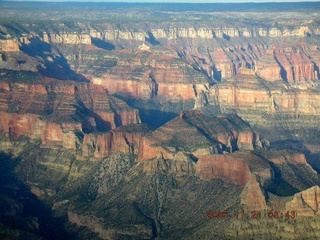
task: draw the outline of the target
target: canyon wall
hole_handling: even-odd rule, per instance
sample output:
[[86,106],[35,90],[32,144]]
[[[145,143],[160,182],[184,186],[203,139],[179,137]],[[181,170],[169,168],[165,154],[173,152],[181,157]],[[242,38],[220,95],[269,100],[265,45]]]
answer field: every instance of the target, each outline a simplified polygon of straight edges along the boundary
[[[101,38],[108,41],[117,40],[128,40],[145,41],[146,38],[150,37],[150,33],[157,39],[168,39],[170,40],[180,38],[197,38],[208,39],[232,37],[234,38],[241,37],[247,38],[254,37],[290,37],[294,36],[299,37],[305,37],[311,34],[319,35],[320,31],[319,26],[301,26],[291,29],[280,27],[263,28],[247,27],[240,28],[234,27],[219,27],[214,25],[210,27],[205,25],[202,27],[189,26],[191,27],[166,26],[162,23],[160,28],[155,27],[153,24],[143,24],[143,28],[132,24],[122,24],[120,28],[115,26],[112,24],[104,24],[104,31],[94,29],[94,28],[89,31],[85,31],[85,33],[92,37]],[[52,43],[60,42],[61,37],[52,37]],[[71,34],[69,35],[64,35],[69,39],[79,40]],[[46,33],[42,34],[48,39]],[[145,29],[150,29],[150,31],[143,30]],[[178,22],[177,25],[181,25]]]
[[277,89],[271,85],[269,86],[263,83],[258,77],[251,75],[238,75],[224,83],[213,86],[210,90],[209,95],[209,101],[214,105],[216,101],[223,107],[237,109],[245,111],[250,111],[264,112],[272,114],[277,112],[286,113],[291,113],[305,115],[319,115],[319,107],[318,102],[319,98],[319,94],[311,89],[299,89],[287,87],[284,85],[279,85]]
[[[139,99],[161,103],[156,108],[167,108],[167,111],[177,113],[185,109],[198,108],[209,105],[218,106],[222,112],[226,109],[234,109],[238,111],[253,111],[271,114],[278,113],[293,113],[297,115],[318,116],[318,94],[315,80],[319,78],[320,51],[311,36],[318,36],[319,30],[314,26],[307,26],[291,29],[271,28],[267,29],[250,27],[233,28],[199,27],[182,28],[169,26],[162,23],[160,28],[155,29],[153,25],[147,26],[149,30],[140,30],[139,26],[123,25],[119,28],[107,24],[98,30],[96,26],[78,26],[77,31],[62,27],[60,32],[50,31],[51,25],[47,32],[38,33],[35,27],[25,25],[22,29],[28,30],[29,34],[24,33],[19,36],[10,36],[10,39],[2,40],[2,62],[0,68],[19,70],[41,71],[49,76],[53,72],[59,77],[81,77],[103,87],[111,94],[115,94],[127,101]],[[301,37],[303,41],[289,43],[282,38],[296,37]],[[146,42],[148,49],[138,50]],[[70,67],[63,67],[63,60],[69,63]],[[35,53],[31,54],[31,48],[39,48]],[[148,42],[152,35],[156,43]],[[18,51],[20,55],[12,55],[12,51]],[[252,121],[243,114],[244,120]],[[51,53],[47,44],[52,44]],[[127,117],[131,123],[134,117]],[[202,41],[207,36],[207,42]]]
[[242,150],[253,150],[259,142],[259,135],[254,131],[250,127],[247,123],[243,121],[235,115],[226,116],[222,115],[215,118],[211,118],[203,114],[197,110],[192,111],[184,111],[177,117],[155,131],[147,135],[140,146],[140,153],[137,161],[141,161],[153,158],[162,157],[166,159],[173,159],[178,152],[187,152],[197,158],[201,157],[202,155],[215,153],[232,152],[239,149]]
[[22,136],[26,136],[32,139],[41,139],[44,146],[61,146],[68,149],[76,150],[76,147],[80,140],[76,132],[83,134],[95,131],[106,132],[119,126],[138,123],[140,122],[138,111],[129,107],[123,102],[108,95],[101,86],[69,82],[58,82],[48,79],[39,80],[35,75],[35,83],[29,84],[10,81],[1,83],[1,91],[0,95],[1,99],[1,121],[0,130],[5,133],[14,141]]
[[3,52],[18,52],[20,50],[19,47],[18,41],[15,39],[0,39],[0,51]]
[[[11,176],[21,182],[22,190],[35,195],[52,207],[55,216],[70,221],[63,223],[75,238],[130,239],[222,239],[226,238],[261,239],[273,236],[302,238],[318,232],[319,198],[319,175],[308,163],[312,152],[300,153],[292,150],[276,150],[272,148],[275,144],[283,149],[292,141],[297,145],[317,147],[320,140],[320,107],[319,78],[320,56],[319,41],[320,31],[317,11],[288,13],[279,9],[271,14],[264,9],[259,12],[199,12],[195,9],[186,12],[179,8],[177,13],[157,9],[152,13],[145,11],[140,15],[136,9],[129,14],[125,8],[116,11],[103,9],[90,10],[90,4],[86,4],[86,9],[69,15],[67,9],[47,18],[48,12],[35,10],[30,20],[6,22],[6,17],[0,21],[0,149],[9,155],[1,154],[9,159],[11,164],[0,168],[0,176]],[[265,213],[267,209],[298,213],[289,219],[254,219],[250,213],[258,211]],[[34,220],[35,229],[43,229],[41,215]],[[229,219],[218,219],[212,212],[229,213]],[[232,218],[238,210],[246,212],[246,218],[239,219]],[[11,192],[28,203],[29,198],[20,197],[20,192],[14,187]],[[67,16],[67,20],[57,20],[61,15]],[[51,8],[56,9],[62,5],[54,4]],[[0,205],[6,207],[7,202],[0,201]],[[135,21],[126,21],[131,16]]]
[[[261,27],[225,27],[207,26],[204,22],[201,26],[179,27],[161,23],[161,27],[156,27],[151,24],[143,24],[143,27],[132,24],[124,24],[117,26],[110,24],[105,24],[90,26],[77,25],[75,30],[62,24],[58,28],[62,30],[57,32],[54,24],[48,26],[48,30],[39,32],[36,26],[26,25],[18,26],[26,32],[16,36],[8,35],[8,39],[1,40],[0,51],[6,52],[19,51],[19,45],[26,46],[38,41],[45,43],[57,45],[61,44],[72,45],[84,44],[97,46],[101,48],[118,50],[123,49],[129,50],[128,55],[132,51],[139,50],[139,46],[147,41],[150,53],[162,49],[177,54],[210,77],[217,80],[229,78],[239,73],[240,68],[246,67],[254,70],[256,74],[269,81],[282,80],[288,82],[307,82],[319,78],[319,51],[311,36],[318,36],[320,31],[318,26],[309,25],[289,28],[285,26],[265,28]],[[156,81],[161,81],[164,75],[167,81],[180,74],[178,69],[173,66],[169,66],[169,77],[163,68],[157,64],[152,67],[157,69],[151,75],[158,76]],[[289,44],[286,38],[301,38],[304,40]],[[116,72],[120,70],[125,74],[125,68],[119,66],[113,68]],[[127,80],[128,76],[122,75],[123,80]],[[170,63],[170,59],[166,59],[166,64]],[[140,61],[133,61],[134,66]],[[148,72],[144,77],[149,77]],[[6,32],[4,25],[2,30]]]
[[313,187],[298,193],[294,195],[293,199],[290,201],[286,203],[286,208],[289,209],[293,209],[298,212],[299,216],[305,216],[314,217],[318,215],[319,215],[319,207],[320,200],[319,198],[320,190],[318,186]]

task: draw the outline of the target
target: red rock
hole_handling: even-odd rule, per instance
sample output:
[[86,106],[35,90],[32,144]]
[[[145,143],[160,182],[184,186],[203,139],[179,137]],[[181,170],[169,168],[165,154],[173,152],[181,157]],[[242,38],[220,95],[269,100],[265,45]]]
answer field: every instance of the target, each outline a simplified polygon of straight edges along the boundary
[[233,151],[232,148],[244,150],[253,150],[255,143],[259,141],[259,135],[252,130],[250,126],[238,117],[234,115],[229,116],[222,115],[215,118],[206,116],[198,110],[191,111],[184,111],[179,116],[145,137],[140,148],[138,160],[139,161],[147,160],[161,156],[166,159],[172,159],[175,153],[183,150],[188,151],[197,157],[201,157],[204,154],[222,152],[222,148],[226,151]]
[[76,150],[77,136],[76,138],[75,131],[77,130],[81,131],[81,124],[79,123],[65,123],[59,124],[47,122],[46,124],[45,122],[43,129],[42,144],[47,147],[52,147],[56,146],[66,148],[64,149],[69,149]]
[[307,162],[304,154],[300,153],[294,153],[286,151],[277,151],[276,153],[277,157],[274,157],[268,158],[268,160],[278,165],[288,163],[294,163],[307,164]]
[[250,173],[248,165],[244,164],[244,159],[236,157],[232,155],[209,155],[200,157],[197,163],[197,171],[196,175],[201,179],[211,180],[212,179],[221,179],[224,181],[243,187],[245,186],[248,180]]
[[139,154],[138,160],[136,161],[141,161],[159,157],[167,159],[173,159],[173,154],[164,148],[160,146],[157,146],[157,142],[155,141],[150,140],[148,137],[144,137],[140,145]]
[[280,52],[275,55],[279,63],[284,69],[286,72],[286,79],[283,79],[292,82],[301,82],[313,80],[317,78],[317,76],[315,76],[315,71],[314,64],[306,55],[299,52],[297,53],[287,53]]
[[18,52],[20,51],[18,43],[15,39],[0,39],[0,52]]
[[113,76],[105,76],[101,78],[92,77],[92,82],[95,84],[99,84],[103,86],[104,88],[108,90],[108,92],[112,94],[117,93],[121,93],[121,95],[128,99],[133,98],[138,98],[149,99],[151,95],[152,91],[152,85],[151,81],[148,83],[140,82],[132,80],[125,80],[119,79],[117,75]]
[[[231,77],[237,73],[234,70],[234,66],[232,60],[231,60],[223,49],[219,49],[219,50],[210,53],[215,65],[215,69],[216,67],[217,71],[221,71],[221,77],[223,78],[227,78]],[[216,76],[213,77],[217,78]]]
[[168,100],[178,101],[181,100],[195,99],[196,95],[193,85],[194,84],[180,84],[164,83],[160,83],[158,86],[158,94],[165,96],[167,99]]
[[123,55],[121,61],[108,72],[101,77],[97,77],[91,76],[93,83],[101,85],[111,94],[115,93],[120,94],[126,98],[135,98],[150,99],[158,96],[167,101],[169,100],[178,101],[182,100],[193,99],[196,97],[195,86],[200,87],[199,84],[207,84],[207,80],[203,75],[196,71],[190,66],[180,59],[173,55],[157,55],[149,53],[138,53],[134,54],[122,53]]
[[37,115],[31,114],[27,114],[19,115],[21,114],[2,112],[1,110],[0,115],[0,131],[7,133],[11,136],[15,136],[16,137],[23,135],[27,136],[33,139],[36,138],[40,138],[41,136],[41,131],[37,130],[43,125],[42,121],[39,120]]
[[61,146],[68,149],[76,149],[76,137],[74,133],[75,130],[81,130],[81,124],[59,124],[47,122],[40,120],[38,116],[33,114],[20,114],[12,113],[0,112],[1,120],[0,130],[8,134],[10,139],[14,140],[21,136],[26,136],[32,139],[41,139],[43,145],[48,146]]
[[45,143],[45,141],[55,141],[59,142],[60,140],[62,143],[63,139],[63,132],[60,126],[60,125],[52,123],[47,123],[45,128],[44,135],[43,143]]
[[267,113],[272,114],[279,111],[283,114],[284,112],[289,114],[296,113],[311,116],[320,114],[320,95],[315,91],[304,89],[292,91],[284,89],[280,90],[271,90],[261,83],[256,76],[244,75],[238,75],[226,81],[228,82],[215,85],[210,89],[210,95],[211,97],[215,96],[220,104],[224,107],[239,110],[239,112],[251,112],[253,116],[261,115],[261,113]]
[[148,160],[143,162],[143,171],[147,173],[152,174],[158,173],[160,172],[170,174],[174,174],[177,176],[194,176],[196,169],[196,163],[191,160],[187,155],[181,152],[178,152],[178,153],[174,155],[172,160],[167,160],[160,156],[157,158]]
[[82,152],[84,156],[93,156],[97,158],[101,158],[106,156],[113,152],[121,152],[127,154],[138,154],[140,151],[144,141],[143,137],[148,131],[144,126],[134,125],[127,125],[129,126],[122,127],[112,130],[107,133],[103,134],[85,134],[82,145]]
[[237,145],[239,149],[246,150],[253,150],[253,143],[257,142],[259,139],[259,134],[255,132],[249,131],[248,132],[242,131],[244,132],[239,132],[237,138]]
[[285,206],[287,211],[295,211],[299,217],[304,216],[315,217],[315,216],[320,214],[320,208],[319,210],[320,200],[320,189],[317,185],[313,187],[308,189],[300,192],[294,195],[293,199],[291,201],[287,202]]
[[[310,51],[314,47],[303,43],[300,44],[300,45],[296,46],[293,45],[273,46],[263,57],[256,61],[255,68],[258,75],[267,80],[272,81],[281,79],[290,82],[301,82],[310,81],[318,78],[314,63],[309,55],[314,55],[314,59],[319,53],[316,56],[314,50]],[[306,55],[309,52],[313,52],[312,54]],[[302,51],[299,49],[303,49]]]
[[297,92],[287,92],[280,94],[274,94],[274,98],[273,99],[276,104],[278,108],[282,110],[282,112],[293,113],[293,112],[298,113],[304,115],[319,115],[319,111],[320,103],[319,105],[320,96],[319,94],[313,91],[305,90],[301,90]]
[[231,183],[240,187],[243,188],[241,195],[241,204],[246,205],[246,208],[251,210],[261,210],[266,208],[266,200],[262,189],[262,185],[271,180],[273,175],[270,167],[261,169],[253,166],[256,165],[260,165],[259,162],[263,161],[253,154],[245,152],[237,152],[232,154],[218,155],[209,155],[200,157],[196,166],[196,176],[203,180],[220,179],[226,182]]
[[256,176],[252,175],[250,175],[249,179],[246,184],[241,194],[241,204],[244,204],[247,210],[250,211],[256,211],[263,210],[267,208],[266,200],[261,188],[261,184],[257,181]]
[[10,90],[10,86],[9,83],[5,82],[0,82],[0,89],[4,91],[9,91]]

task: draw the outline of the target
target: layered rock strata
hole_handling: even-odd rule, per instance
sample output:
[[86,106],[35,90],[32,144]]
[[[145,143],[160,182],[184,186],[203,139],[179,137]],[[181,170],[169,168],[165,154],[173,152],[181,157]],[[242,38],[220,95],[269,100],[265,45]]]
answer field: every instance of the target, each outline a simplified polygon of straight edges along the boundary
[[[60,31],[50,30],[46,32],[37,32],[37,26],[26,25],[20,26],[22,33],[15,36],[7,35],[8,39],[1,40],[1,52],[19,51],[19,45],[26,46],[34,45],[37,41],[41,45],[47,44],[58,45],[96,45],[105,50],[112,49],[121,49],[130,50],[126,53],[139,50],[141,45],[149,39],[153,39],[148,47],[151,52],[163,50],[178,54],[207,75],[217,80],[229,78],[239,73],[239,68],[246,67],[252,69],[261,77],[271,81],[282,80],[289,82],[306,82],[317,79],[319,75],[319,50],[316,44],[309,40],[310,36],[317,36],[320,32],[317,26],[303,26],[292,29],[284,27],[276,28],[234,27],[214,28],[207,26],[174,27],[163,25],[160,29],[146,23],[142,30],[139,26],[122,25],[117,27],[112,24],[98,27],[89,25],[85,27],[79,23],[76,31],[67,27],[63,24],[59,25]],[[306,40],[290,44],[283,38],[293,38],[300,37]],[[86,53],[82,51],[76,60],[84,60]],[[11,31],[2,25],[3,33]],[[54,29],[58,27],[54,24],[47,27]],[[160,69],[162,76],[167,70]],[[171,77],[166,77],[167,82]],[[121,69],[116,67],[115,71]]]
[[290,201],[286,203],[286,207],[289,211],[293,209],[297,212],[299,216],[305,216],[314,217],[318,215],[319,215],[319,208],[320,198],[319,200],[320,194],[319,196],[320,192],[319,186],[315,186],[313,187],[305,190],[294,195],[293,199]]
[[[204,230],[209,229],[207,236],[219,238],[218,232],[228,229],[228,221],[206,221],[204,212],[210,209],[219,210],[241,208],[247,210],[278,209],[284,204],[286,211],[296,211],[310,223],[305,229],[318,231],[319,225],[307,217],[317,217],[319,213],[319,182],[317,174],[308,164],[303,154],[290,151],[266,151],[258,133],[252,127],[268,129],[262,135],[282,139],[282,132],[294,130],[294,138],[306,139],[304,129],[313,138],[319,125],[319,89],[315,80],[319,79],[320,53],[318,43],[320,32],[317,21],[299,20],[294,28],[291,20],[265,23],[259,20],[248,23],[220,20],[213,23],[194,22],[130,23],[71,23],[51,22],[43,29],[42,23],[24,23],[0,24],[0,68],[13,71],[0,71],[0,148],[23,158],[15,170],[33,193],[51,203],[57,214],[67,214],[69,221],[81,227],[80,232],[91,231],[88,235],[96,234],[103,239],[130,238],[202,238]],[[280,237],[310,236],[299,233],[301,225],[278,222],[261,227],[262,219],[249,222],[245,220],[234,221],[235,237],[260,238],[258,231],[270,236],[281,229]],[[152,131],[140,122],[138,111],[110,94],[119,96],[132,105],[138,104],[143,109],[174,113],[184,110],[211,106],[214,118],[197,111],[184,111],[176,118]],[[250,122],[251,126],[236,115],[223,113],[236,113]],[[281,116],[282,129],[276,124]],[[68,81],[72,79],[86,82]]]
[[222,116],[215,118],[208,117],[197,110],[182,112],[179,117],[176,118],[146,136],[140,146],[140,152],[138,161],[141,161],[158,157],[162,157],[166,159],[173,159],[176,154],[181,151],[187,152],[197,158],[203,155],[214,153],[231,152],[239,149],[242,150],[253,150],[257,143],[259,145],[259,135],[251,129],[248,124],[235,115],[226,116]]
[[119,126],[136,123],[140,122],[137,110],[131,108],[121,101],[108,95],[102,87],[95,85],[70,82],[61,82],[48,79],[42,79],[34,75],[35,83],[28,84],[21,82],[21,83],[10,80],[1,83],[1,107],[1,124],[0,129],[9,136],[12,141],[16,140],[21,136],[26,136],[32,139],[41,139],[43,144],[48,146],[51,145],[62,146],[68,149],[75,149],[81,139],[81,135],[95,131],[106,132]]

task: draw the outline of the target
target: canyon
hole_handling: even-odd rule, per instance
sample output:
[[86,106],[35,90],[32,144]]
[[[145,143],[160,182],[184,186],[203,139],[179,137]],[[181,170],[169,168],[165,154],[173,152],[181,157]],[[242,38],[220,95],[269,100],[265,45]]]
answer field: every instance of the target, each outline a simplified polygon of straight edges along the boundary
[[[310,237],[319,236],[319,208],[320,96],[319,79],[320,51],[319,47],[320,29],[318,11],[320,7],[318,3],[290,4],[263,5],[265,9],[253,3],[235,6],[238,10],[225,10],[221,4],[196,5],[180,4],[159,4],[158,9],[152,4],[107,3],[95,5],[88,3],[71,5],[67,3],[45,4],[0,2],[4,9],[9,9],[10,17],[0,8],[0,159],[4,167],[0,168],[0,215],[4,220],[0,220],[0,237],[21,239],[24,235],[34,239],[181,239],[255,239]],[[32,202],[36,202],[44,213],[34,212]],[[21,19],[18,11],[23,11],[26,19]],[[63,7],[64,11],[58,15],[54,12]],[[52,233],[50,221],[58,233]]]

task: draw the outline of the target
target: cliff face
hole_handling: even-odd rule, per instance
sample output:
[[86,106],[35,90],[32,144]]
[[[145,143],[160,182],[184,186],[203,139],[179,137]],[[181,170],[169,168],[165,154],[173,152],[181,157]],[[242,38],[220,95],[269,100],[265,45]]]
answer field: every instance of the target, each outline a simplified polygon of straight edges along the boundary
[[16,39],[0,39],[0,52],[19,52],[20,50],[18,43]]
[[[148,23],[144,27],[127,24],[117,26],[110,24],[100,25],[77,25],[75,29],[69,29],[65,24],[61,24],[60,31],[54,31],[57,25],[48,26],[47,32],[39,32],[34,25],[18,26],[29,33],[16,34],[2,41],[2,56],[0,60],[0,68],[6,69],[39,71],[49,77],[80,79],[86,79],[104,88],[111,94],[116,94],[126,101],[141,100],[155,102],[153,110],[163,109],[178,114],[181,110],[197,108],[209,105],[218,106],[223,113],[225,109],[240,111],[251,111],[251,116],[240,115],[250,122],[262,112],[269,114],[295,113],[296,115],[311,116],[318,115],[318,92],[314,80],[318,79],[320,55],[319,49],[313,38],[320,34],[317,26],[303,26],[290,29],[284,26],[270,28],[246,26],[225,27],[211,26],[173,26],[162,23],[157,27]],[[133,122],[134,114],[124,116],[129,122]],[[295,37],[301,37],[301,41],[290,41]],[[146,49],[139,50],[144,43],[148,44]],[[10,30],[2,26],[4,34]],[[279,84],[274,88],[268,84]],[[10,51],[20,51],[18,55]]]
[[[306,23],[302,26],[297,26],[290,29],[283,26],[275,27],[260,27],[246,26],[242,23],[232,24],[224,22],[222,27],[221,21],[197,24],[176,22],[175,24],[171,24],[163,22],[158,24],[150,23],[145,23],[141,24],[131,23],[116,24],[112,23],[86,25],[74,22],[74,26],[68,26],[64,23],[50,23],[45,30],[38,31],[36,24],[32,25],[25,24],[18,27],[26,30],[35,30],[28,36],[38,36],[47,41],[54,43],[89,43],[88,39],[91,37],[104,39],[105,41],[125,40],[144,41],[152,36],[156,39],[172,40],[181,38],[202,39],[215,39],[238,38],[245,38],[260,37],[264,38],[295,37],[305,37],[309,35],[319,35],[320,31],[319,26],[311,25]],[[83,36],[74,36],[80,32]],[[61,29],[59,33],[55,31],[57,28]],[[240,28],[234,25],[242,25]],[[29,34],[24,34],[25,38]],[[6,30],[5,26],[3,29]]]
[[[236,38],[241,37],[249,38],[252,37],[272,37],[293,36],[304,37],[308,34],[318,34],[318,28],[310,28],[306,26],[302,26],[291,30],[287,29],[271,28],[264,28],[242,27],[244,28],[230,27],[220,28],[215,26],[213,27],[206,26],[200,27],[196,27],[192,26],[188,27],[168,27],[166,26],[162,28],[155,28],[151,27],[151,32],[153,36],[157,39],[166,39],[191,38],[213,39],[215,38],[222,39],[228,37]],[[109,29],[105,31],[104,36],[105,40],[131,40],[144,41],[145,38],[149,36],[148,32],[141,30],[132,31],[124,25],[122,29]]]
[[[261,151],[254,154],[247,152],[236,152],[231,154],[219,155],[207,155],[200,157],[196,165],[196,175],[201,179],[206,180],[219,179],[236,185],[242,188],[241,197],[241,203],[245,205],[247,210],[262,210],[268,207],[280,208],[271,200],[267,201],[266,192],[275,192],[273,188],[280,179],[288,184],[286,189],[277,189],[275,193],[281,196],[285,191],[290,191],[288,187],[296,187],[296,191],[307,189],[307,185],[296,184],[303,179],[317,184],[319,181],[316,176],[316,173],[306,161],[304,154],[287,151],[276,151],[272,152],[266,151]],[[308,190],[295,195],[293,201],[288,201],[283,209],[297,210],[299,203],[301,208],[305,207],[301,202],[300,195],[309,195]],[[295,174],[299,175],[299,179],[293,176],[294,169],[299,169]],[[310,196],[309,201],[314,201],[315,197]],[[308,216],[308,210],[306,215],[303,214],[300,216]],[[311,188],[310,192],[314,191]],[[316,204],[312,202],[313,206]]]
[[319,107],[317,103],[319,98],[319,94],[311,89],[299,89],[291,88],[282,84],[277,86],[264,84],[264,82],[257,77],[252,75],[238,75],[224,83],[216,85],[210,89],[210,98],[209,100],[213,105],[215,100],[224,107],[229,108],[238,109],[244,111],[249,110],[253,111],[270,113],[270,114],[278,112],[285,113],[296,113],[304,115],[319,115],[318,111]]
[[236,157],[228,155],[209,155],[205,156],[201,156],[197,164],[197,176],[202,179],[212,179],[216,178],[223,179],[233,184],[238,185],[243,188],[247,182],[249,178],[250,173],[249,168],[246,164],[241,161],[245,159],[239,158],[237,159]]
[[28,84],[24,83],[18,83],[11,80],[1,83],[1,123],[0,130],[7,134],[12,140],[16,140],[21,136],[26,136],[32,139],[41,139],[43,144],[49,146],[63,146],[64,148],[76,150],[76,146],[80,140],[77,131],[81,134],[88,133],[95,131],[105,132],[115,128],[118,126],[137,123],[140,121],[137,110],[130,108],[123,102],[115,98],[109,96],[101,86],[69,82],[60,82],[48,79],[42,79],[34,74],[35,83]]
[[314,46],[303,43],[302,44],[290,46],[291,45],[275,47],[275,46],[268,50],[264,56],[256,62],[257,74],[263,78],[273,80],[277,80],[281,79],[288,82],[303,82],[318,79],[318,68],[315,62],[318,57],[316,57],[319,53]]
[[44,32],[42,36],[43,41],[47,43],[54,44],[62,44],[60,43],[67,44],[91,44],[91,37],[90,35],[85,33],[69,32],[59,32],[58,34],[56,33],[48,33]]
[[140,146],[140,152],[138,161],[141,161],[161,156],[166,159],[173,159],[178,152],[186,152],[198,158],[202,155],[213,153],[232,152],[238,149],[243,150],[253,150],[259,142],[259,135],[253,131],[248,124],[235,115],[220,116],[216,118],[211,118],[196,110],[182,112],[179,116],[145,137]]
[[318,215],[319,215],[319,207],[320,200],[319,198],[320,190],[318,186],[313,187],[298,193],[294,195],[293,199],[290,201],[286,203],[286,209],[291,210],[293,209],[298,212],[299,216],[305,216],[314,217]]
[[[290,236],[299,231],[289,224],[276,222],[263,227],[263,220],[252,221],[228,219],[221,221],[207,212],[240,209],[248,212],[266,209],[297,210],[302,217],[318,217],[319,191],[319,181],[318,176],[308,163],[304,154],[291,151],[268,151],[268,136],[274,141],[286,139],[318,140],[320,99],[318,82],[320,61],[319,39],[320,31],[317,21],[278,19],[268,24],[260,15],[249,23],[247,19],[251,12],[245,12],[245,21],[226,20],[207,13],[204,21],[199,21],[191,11],[184,15],[189,22],[174,19],[183,16],[182,10],[178,15],[167,12],[158,15],[171,17],[162,22],[124,23],[107,23],[103,20],[93,22],[49,21],[45,28],[35,21],[0,25],[0,149],[12,153],[20,159],[15,172],[39,199],[45,199],[59,216],[68,216],[69,221],[79,227],[84,239],[95,237],[106,239],[158,239],[180,238],[201,239],[226,237],[225,229],[237,229],[227,237],[260,238],[252,226],[270,236],[281,228]],[[147,125],[164,117],[166,123],[152,130],[141,123],[140,116]],[[260,135],[255,129],[262,130]]]
[[284,164],[288,162],[293,163],[307,164],[307,162],[304,154],[298,153],[292,153],[288,154],[287,152],[283,152],[280,156],[274,157],[269,158],[268,160],[278,165]]
[[[266,201],[262,191],[261,186],[272,179],[272,172],[271,168],[264,164],[252,171],[254,164],[249,161],[263,163],[262,160],[249,153],[241,152],[232,152],[238,149],[243,150],[253,150],[259,142],[259,136],[246,123],[236,116],[220,116],[217,118],[211,118],[204,115],[197,111],[186,111],[181,113],[179,117],[169,122],[162,127],[146,135],[141,143],[139,154],[138,161],[142,163],[144,172],[151,174],[160,173],[174,174],[177,176],[196,176],[204,180],[221,179],[221,180],[238,186],[244,189],[242,195],[242,202],[249,208],[262,209],[266,207]],[[232,153],[223,155],[222,152],[228,152]],[[198,159],[197,163],[194,159]]]
[[[241,195],[241,203],[245,205],[247,209],[254,209],[256,210],[265,209],[267,205],[263,187],[267,182],[271,182],[273,179],[273,169],[265,162],[261,159],[249,153],[241,152],[236,152],[236,153],[225,155],[208,155],[200,158],[197,164],[197,176],[202,179],[208,180],[217,178],[230,183],[237,185],[243,189]],[[261,165],[260,168],[252,167],[257,164]]]
[[[289,138],[295,138],[310,142],[314,141],[316,135],[313,135],[311,129],[317,129],[319,112],[319,98],[318,87],[316,82],[309,85],[299,86],[291,86],[277,81],[273,83],[265,81],[257,76],[245,74],[240,74],[220,84],[215,85],[206,93],[209,105],[214,106],[224,112],[236,112],[245,120],[262,131],[269,140],[274,140],[276,135],[284,139]],[[302,126],[297,135],[298,126]]]
[[97,158],[101,158],[105,157],[114,152],[121,152],[127,154],[139,154],[140,147],[143,143],[143,138],[146,133],[147,135],[148,129],[143,126],[127,125],[129,126],[122,127],[112,130],[105,134],[85,134],[83,139],[82,146],[82,156],[93,156]]
[[[229,27],[199,26],[184,27],[180,26],[172,26],[162,23],[159,29],[152,24],[144,24],[144,27],[127,24],[116,26],[112,24],[105,24],[96,26],[78,24],[75,29],[70,29],[64,24],[47,26],[49,30],[39,32],[36,25],[32,26],[27,24],[18,27],[31,34],[24,33],[2,40],[0,51],[4,52],[19,51],[19,44],[24,47],[32,45],[37,41],[39,46],[45,44],[75,46],[75,51],[68,57],[72,58],[76,55],[75,69],[92,70],[83,64],[86,60],[92,59],[88,50],[94,46],[104,50],[106,55],[110,55],[109,50],[130,50],[122,52],[128,56],[117,55],[118,64],[112,71],[103,77],[92,75],[96,82],[104,80],[101,84],[111,89],[119,89],[120,85],[112,88],[107,79],[116,79],[126,81],[133,77],[129,75],[134,71],[136,80],[138,70],[141,74],[140,80],[152,76],[157,82],[164,78],[166,83],[179,81],[181,83],[191,70],[180,64],[177,65],[177,54],[188,62],[193,67],[213,79],[219,80],[229,78],[239,73],[240,69],[244,67],[252,69],[260,76],[270,81],[281,80],[288,82],[304,82],[318,79],[319,73],[319,49],[312,41],[308,41],[308,37],[319,35],[319,26],[303,26],[290,29],[283,26],[278,28],[272,27],[268,28],[258,27]],[[151,61],[144,61],[141,53],[135,54],[143,42],[148,42],[150,51],[156,55],[163,55],[162,60],[148,59]],[[305,41],[289,43],[286,38],[302,37]],[[87,45],[87,51],[78,52],[77,45]],[[10,31],[3,26],[3,33]],[[60,47],[60,52],[64,53],[65,49]],[[196,81],[200,76],[194,76]],[[131,62],[124,62],[129,58]],[[61,29],[57,33],[56,28]],[[152,72],[150,66],[155,69]],[[159,91],[162,92],[159,84]],[[197,75],[197,71],[192,74]]]
[[[293,82],[302,83],[317,79],[319,73],[317,64],[319,56],[319,51],[315,45],[304,42],[290,45],[286,43],[276,45],[272,43],[268,44],[261,44],[257,43],[253,40],[248,39],[248,44],[242,44],[237,43],[227,46],[219,45],[212,51],[208,53],[195,49],[191,49],[187,51],[183,51],[185,58],[202,69],[214,78],[218,80],[232,77],[237,74],[241,73],[241,68],[248,68],[253,70],[259,76],[269,81],[282,80],[286,82]],[[197,58],[194,57],[196,54]]]

